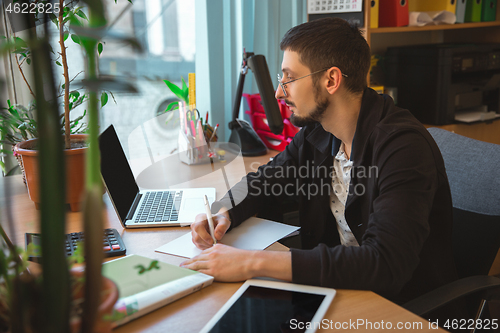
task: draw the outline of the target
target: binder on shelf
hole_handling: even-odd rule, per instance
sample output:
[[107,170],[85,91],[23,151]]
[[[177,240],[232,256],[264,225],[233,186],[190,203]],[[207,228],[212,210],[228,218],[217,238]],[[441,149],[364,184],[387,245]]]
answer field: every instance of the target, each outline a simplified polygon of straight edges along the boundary
[[455,14],[456,10],[456,1],[454,0],[409,0],[408,6],[410,12],[413,11],[421,12],[432,11],[441,11],[445,10]]
[[481,17],[481,21],[485,22],[488,21],[494,21],[496,20],[497,0],[483,0]]
[[466,8],[465,13],[465,17],[464,22],[480,22],[481,20],[482,4],[483,0],[467,0]]
[[379,24],[378,19],[379,21],[379,0],[367,0],[370,1],[370,28],[378,28]]
[[465,21],[465,15],[467,0],[457,0],[456,7],[456,23],[464,23]]
[[379,0],[379,27],[393,27],[408,26],[409,22],[408,0]]

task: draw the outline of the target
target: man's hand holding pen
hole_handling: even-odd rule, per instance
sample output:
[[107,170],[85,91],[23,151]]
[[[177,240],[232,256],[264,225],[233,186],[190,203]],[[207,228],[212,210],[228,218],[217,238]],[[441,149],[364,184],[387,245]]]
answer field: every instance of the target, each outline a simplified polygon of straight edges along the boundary
[[[207,214],[198,214],[195,219],[195,222],[191,224],[192,236],[193,243],[200,249],[204,250],[213,246],[214,242],[212,237],[210,233],[210,229]],[[213,216],[214,228],[214,236],[217,242],[221,240],[229,228],[231,223],[227,210],[223,208],[217,214]]]
[[258,261],[254,260],[259,251],[242,250],[229,246],[214,242],[214,237],[217,242],[221,240],[228,229],[231,223],[229,219],[229,215],[225,209],[221,209],[218,214],[212,217],[214,228],[213,238],[210,231],[208,214],[199,214],[191,226],[193,243],[199,248],[203,250],[201,254],[185,261],[180,266],[194,270],[213,276],[216,281],[227,282],[243,281],[256,276],[255,265]]

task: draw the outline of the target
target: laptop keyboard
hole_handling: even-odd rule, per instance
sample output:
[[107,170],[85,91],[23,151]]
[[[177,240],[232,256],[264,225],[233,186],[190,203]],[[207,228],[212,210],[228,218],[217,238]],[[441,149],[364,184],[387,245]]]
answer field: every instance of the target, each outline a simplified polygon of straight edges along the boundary
[[161,192],[146,192],[144,195],[144,199],[138,211],[137,216],[134,221],[136,223],[153,223],[174,221],[178,221],[178,216],[182,198],[182,191],[165,191]]

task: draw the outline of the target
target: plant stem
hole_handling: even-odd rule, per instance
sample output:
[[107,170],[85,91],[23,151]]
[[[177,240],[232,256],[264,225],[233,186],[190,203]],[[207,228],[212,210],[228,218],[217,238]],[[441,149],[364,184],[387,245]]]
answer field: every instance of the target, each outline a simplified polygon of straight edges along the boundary
[[[69,105],[69,79],[66,49],[64,42],[64,27],[63,10],[59,10],[59,42],[61,50],[61,54],[63,69],[63,74],[65,82],[64,99],[64,107],[65,129],[65,149],[70,149],[71,147],[70,137],[71,131],[70,132]],[[59,0],[60,9],[64,8],[64,0]]]
[[18,68],[23,78],[23,79],[28,87],[32,96],[36,99],[35,95],[32,90],[32,89],[27,80],[22,69],[21,64],[20,64],[16,53],[14,56],[16,60],[16,62],[18,66]]
[[[35,29],[28,29],[30,42],[33,46],[32,51],[33,73],[34,85],[36,93],[37,112],[39,129],[39,174],[44,176],[39,178],[39,183],[41,201],[40,207],[41,250],[45,259],[42,265],[43,270],[42,299],[44,316],[45,332],[69,332],[70,283],[68,265],[64,249],[65,243],[65,166],[60,131],[59,112],[56,101],[56,92],[49,47],[47,22],[44,22],[44,37],[39,39]],[[33,22],[26,21],[33,26]]]
[[[102,245],[102,231],[103,227],[102,214],[102,182],[100,174],[100,155],[98,139],[99,131],[99,110],[97,93],[96,89],[89,89],[88,108],[89,146],[86,159],[86,182],[87,196],[83,213],[84,219],[86,269],[86,277],[85,302],[83,307],[82,332],[94,332],[94,324],[97,317],[97,308],[99,304],[102,278],[101,273],[101,267],[103,258]],[[86,76],[89,81],[97,81],[97,40],[90,37],[82,37],[81,42],[86,54]],[[104,27],[106,23],[103,5],[100,0],[94,1],[86,0],[89,7],[89,29]]]

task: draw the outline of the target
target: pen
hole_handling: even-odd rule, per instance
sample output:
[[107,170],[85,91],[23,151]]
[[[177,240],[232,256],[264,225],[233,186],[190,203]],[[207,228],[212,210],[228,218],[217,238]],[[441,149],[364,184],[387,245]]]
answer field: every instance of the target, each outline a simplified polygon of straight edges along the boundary
[[204,199],[206,211],[207,218],[209,226],[210,234],[213,240],[213,244],[215,244],[217,243],[216,239],[214,235],[214,225],[212,216],[209,204],[208,199],[206,195],[204,195]]
[[216,124],[216,125],[211,136],[209,140],[210,143],[215,136],[217,130],[219,126],[219,124]]

